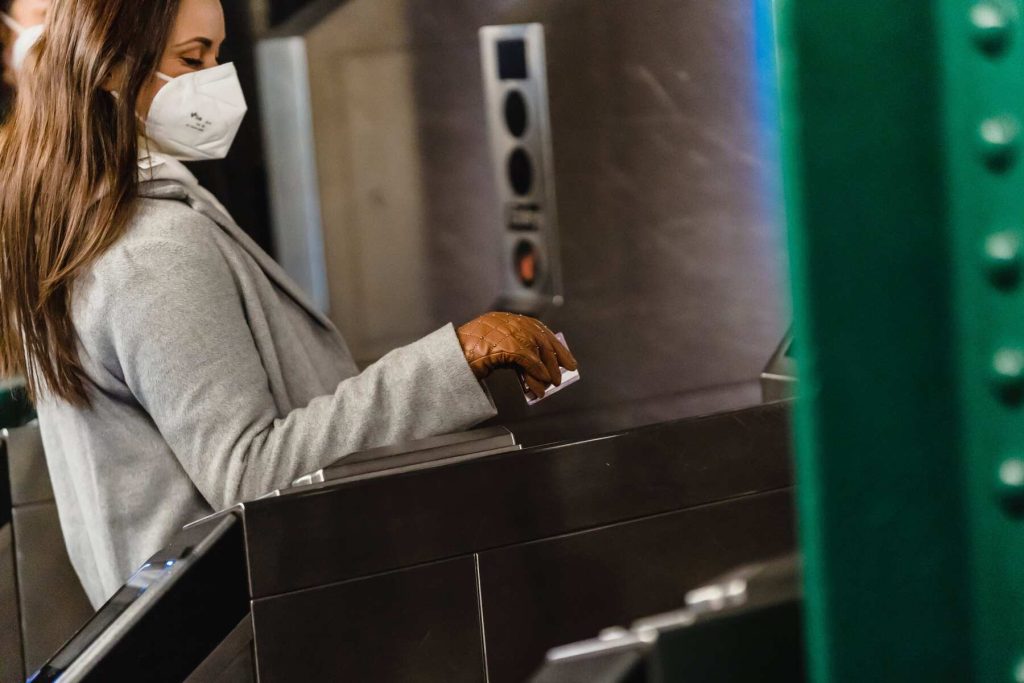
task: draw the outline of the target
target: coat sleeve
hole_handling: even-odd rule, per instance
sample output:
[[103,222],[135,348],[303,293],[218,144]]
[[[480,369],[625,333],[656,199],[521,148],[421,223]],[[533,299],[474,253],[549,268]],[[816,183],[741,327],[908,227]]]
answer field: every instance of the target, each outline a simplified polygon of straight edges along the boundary
[[495,414],[494,406],[466,362],[451,324],[412,344],[394,351],[361,373],[339,384],[335,391],[287,414],[278,414],[236,284],[226,260],[204,225],[197,231],[174,231],[172,236],[144,241],[114,260],[103,301],[112,348],[125,384],[157,427],[186,472],[209,503],[217,510],[281,487],[352,452],[390,443],[466,429]]

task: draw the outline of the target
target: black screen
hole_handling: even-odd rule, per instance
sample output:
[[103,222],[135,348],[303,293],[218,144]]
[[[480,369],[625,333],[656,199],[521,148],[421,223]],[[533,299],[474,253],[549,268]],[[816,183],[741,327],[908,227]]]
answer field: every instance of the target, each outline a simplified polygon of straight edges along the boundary
[[528,73],[526,57],[526,45],[524,40],[519,39],[503,40],[497,43],[499,79],[504,80],[522,80],[528,78]]

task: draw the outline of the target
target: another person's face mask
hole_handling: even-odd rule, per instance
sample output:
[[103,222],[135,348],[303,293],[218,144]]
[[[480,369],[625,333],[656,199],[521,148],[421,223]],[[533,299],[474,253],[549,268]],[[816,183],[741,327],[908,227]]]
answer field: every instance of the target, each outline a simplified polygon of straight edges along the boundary
[[167,82],[154,97],[146,122],[146,135],[162,152],[179,160],[190,161],[221,159],[227,155],[247,110],[246,102],[233,64],[228,63],[211,68],[186,74],[173,78],[157,71],[157,77]]
[[41,24],[29,27],[24,27],[7,14],[0,12],[0,20],[12,30],[17,36],[12,46],[11,53],[11,68],[16,73],[20,72],[29,51],[38,41],[44,31],[45,25]]

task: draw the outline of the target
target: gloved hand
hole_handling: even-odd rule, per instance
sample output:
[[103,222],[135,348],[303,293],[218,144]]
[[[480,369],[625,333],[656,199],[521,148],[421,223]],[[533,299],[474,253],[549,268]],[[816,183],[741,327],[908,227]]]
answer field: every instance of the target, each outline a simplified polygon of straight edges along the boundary
[[508,313],[490,312],[460,327],[457,333],[468,363],[478,379],[483,379],[499,368],[515,368],[534,394],[539,398],[544,396],[546,387],[561,384],[560,366],[570,370],[578,369],[576,359],[545,325],[533,318]]

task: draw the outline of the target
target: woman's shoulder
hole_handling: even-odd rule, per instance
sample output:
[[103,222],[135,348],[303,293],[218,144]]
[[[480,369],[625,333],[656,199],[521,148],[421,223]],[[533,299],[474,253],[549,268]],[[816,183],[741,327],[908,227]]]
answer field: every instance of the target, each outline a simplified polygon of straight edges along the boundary
[[180,319],[188,312],[192,302],[234,296],[234,274],[217,236],[220,230],[211,220],[182,202],[169,200],[140,199],[124,233],[88,268],[76,278],[73,291],[72,316],[83,347],[97,358],[110,360],[116,356],[114,340],[136,332],[150,330],[166,317]]
[[124,233],[112,249],[132,250],[161,245],[171,246],[178,245],[187,246],[208,245],[213,243],[219,230],[212,220],[200,212],[195,210],[184,201],[141,197],[135,200],[133,213]]
[[154,278],[166,285],[176,281],[201,284],[203,278],[225,269],[227,265],[217,237],[220,230],[213,221],[181,201],[139,198],[125,231],[109,249],[98,258],[81,278],[77,289],[84,291],[99,288],[107,291],[144,286],[153,282]]

